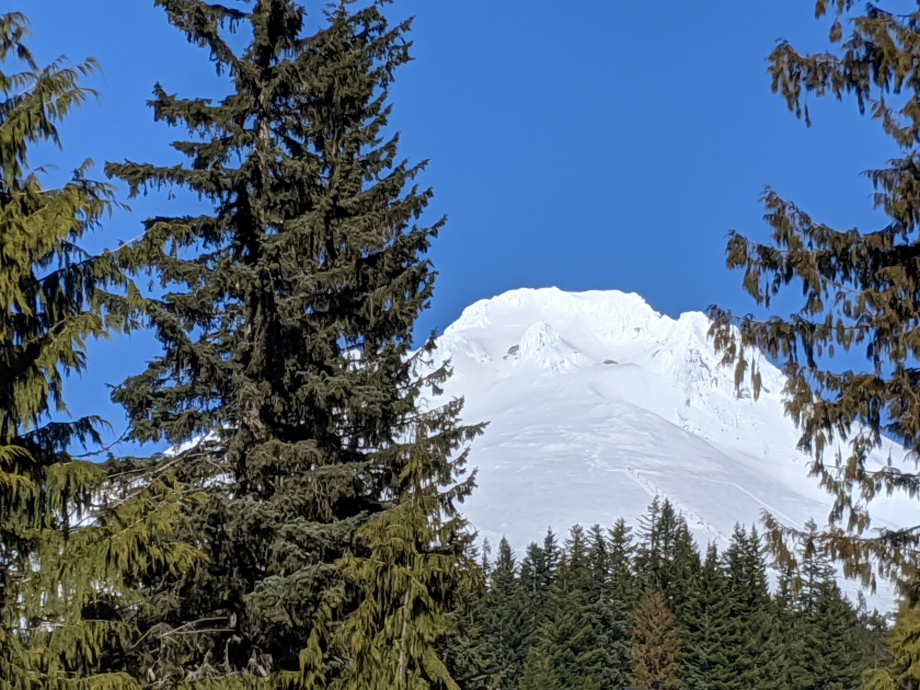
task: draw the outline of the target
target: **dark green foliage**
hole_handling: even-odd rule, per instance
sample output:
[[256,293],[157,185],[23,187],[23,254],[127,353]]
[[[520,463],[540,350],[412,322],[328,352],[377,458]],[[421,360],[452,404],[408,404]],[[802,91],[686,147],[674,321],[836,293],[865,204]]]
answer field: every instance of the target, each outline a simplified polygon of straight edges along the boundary
[[784,633],[769,594],[765,564],[761,551],[761,542],[755,530],[748,532],[737,525],[723,557],[723,566],[727,584],[725,595],[728,605],[726,613],[723,647],[726,663],[731,672],[731,678],[724,687],[737,688],[766,687],[782,687],[778,680],[783,676],[778,661]]
[[603,672],[605,640],[601,634],[596,602],[590,597],[594,585],[584,530],[579,526],[574,526],[566,542],[554,580],[547,593],[543,622],[530,638],[530,648],[519,685],[522,690],[566,690],[570,688],[580,690],[599,690]]
[[[561,547],[551,531],[541,547],[533,543],[518,567],[506,541],[502,540],[496,560],[489,565],[489,590],[465,608],[463,629],[449,641],[453,664],[462,669],[461,687],[477,690],[552,688],[594,688],[620,690],[637,680],[659,684],[676,680],[690,690],[727,690],[855,687],[862,671],[887,662],[887,655],[877,652],[884,644],[886,629],[879,616],[853,607],[837,586],[833,569],[814,547],[801,543],[795,552],[797,561],[780,575],[776,593],[771,597],[761,541],[755,530],[736,528],[724,553],[710,545],[701,564],[692,538],[688,548],[655,548],[655,544],[683,544],[683,538],[669,538],[663,529],[651,530],[649,525],[670,525],[668,533],[681,536],[687,528],[683,517],[662,501],[654,501],[645,517],[642,532],[661,536],[634,545],[628,525],[621,519],[607,533],[596,525],[587,531],[575,526]],[[689,553],[690,575],[667,579],[673,600],[682,603],[684,619],[679,621],[667,608],[662,594],[643,588],[645,580],[684,570],[669,567],[680,560],[663,555]],[[648,657],[646,671],[652,675],[636,677],[637,644]],[[637,614],[645,627],[637,639]],[[637,613],[641,599],[647,594],[644,613]],[[651,563],[658,564],[650,573],[641,571]]]
[[518,686],[521,690],[600,690],[604,655],[603,645],[598,636],[596,622],[591,614],[583,591],[568,592],[560,591],[553,594],[547,621],[536,631],[532,639],[530,650]]
[[644,587],[658,592],[664,597],[667,608],[682,624],[686,618],[687,594],[689,590],[689,584],[697,578],[701,565],[698,551],[689,532],[686,522],[674,509],[667,499],[662,504],[656,496],[646,515],[640,519],[639,539],[636,554],[636,570]]
[[[242,11],[196,0],[156,0],[171,22],[194,44],[207,48],[220,74],[227,74],[231,94],[219,102],[175,96],[157,84],[151,104],[155,119],[184,130],[186,137],[172,145],[189,162],[169,167],[130,162],[106,166],[137,195],[166,185],[195,194],[212,207],[200,216],[159,216],[146,221],[144,237],[123,254],[132,270],[150,272],[161,282],[163,295],[147,301],[144,312],[164,351],[115,392],[131,418],[131,436],[138,441],[166,440],[182,449],[159,464],[174,467],[186,487],[206,490],[209,499],[184,536],[201,549],[208,561],[184,576],[152,572],[146,582],[148,634],[131,655],[135,673],[167,687],[183,683],[358,688],[455,688],[436,650],[463,588],[476,584],[475,566],[466,555],[465,525],[454,508],[472,488],[472,477],[460,478],[466,454],[456,453],[479,429],[458,425],[459,400],[422,410],[421,401],[448,373],[427,363],[428,347],[413,353],[410,337],[414,323],[431,298],[435,273],[425,255],[444,220],[425,227],[417,224],[433,193],[413,182],[425,164],[410,165],[398,157],[398,138],[385,135],[390,109],[387,100],[395,69],[409,60],[408,22],[390,26],[379,3],[338,3],[308,22],[321,28],[307,36],[304,7],[292,0],[258,0]],[[249,40],[240,52],[231,48],[226,32],[243,27]]]
[[841,592],[835,578],[835,571],[830,562],[816,547],[817,527],[813,521],[805,525],[805,536],[796,552],[797,566],[795,576],[790,579],[787,573],[782,577],[779,590],[778,605],[784,607],[785,632],[790,638],[784,649],[784,686],[791,688],[823,688],[843,690],[857,685],[862,671],[869,663],[862,643],[861,626],[855,609]]
[[591,601],[596,602],[601,631],[605,639],[604,649],[605,659],[603,666],[604,688],[619,688],[627,685],[631,661],[629,652],[633,628],[633,612],[641,594],[634,568],[635,546],[632,539],[631,529],[621,517],[606,534],[607,570],[603,575],[595,575],[595,583],[600,583],[600,594],[593,594],[596,584],[592,590]]
[[546,596],[555,581],[560,555],[555,535],[550,528],[541,547],[534,543],[530,544],[527,550],[527,554],[521,565],[521,580],[526,594],[536,599]]
[[836,582],[830,579],[822,585],[811,620],[814,644],[811,649],[810,659],[817,687],[839,690],[856,687],[865,664],[861,654],[857,616],[852,606],[843,596]]
[[482,586],[461,592],[456,608],[449,615],[454,633],[439,641],[439,653],[446,662],[451,676],[458,685],[466,690],[487,690],[494,687],[491,679],[501,662],[498,654],[494,651],[488,621],[490,611],[486,588],[494,569],[490,561],[491,549],[487,540],[484,542],[481,555],[472,540],[468,543],[467,551],[470,561],[479,560],[483,577]]
[[684,627],[686,631],[681,661],[685,670],[683,676],[686,687],[692,690],[714,690],[731,687],[735,674],[729,662],[726,645],[730,635],[731,601],[729,583],[714,545],[710,545],[697,581],[691,592],[687,606],[687,620]]
[[[812,455],[811,471],[835,498],[828,529],[819,538],[820,548],[842,563],[845,573],[870,583],[878,574],[913,579],[920,526],[908,525],[896,530],[871,531],[869,507],[873,497],[899,491],[913,497],[920,495],[920,475],[912,461],[879,466],[866,462],[870,452],[882,444],[884,435],[897,439],[914,453],[920,445],[920,404],[918,400],[920,341],[916,325],[920,314],[920,264],[917,260],[920,232],[920,86],[916,66],[920,56],[920,5],[905,13],[892,2],[894,12],[849,0],[816,0],[817,18],[831,12],[830,50],[805,56],[783,40],[768,58],[773,88],[809,126],[808,97],[854,97],[860,112],[869,112],[900,151],[884,168],[866,171],[873,190],[874,207],[885,216],[879,228],[837,230],[824,224],[769,188],[764,192],[765,217],[772,234],[763,244],[732,232],[727,249],[727,266],[744,272],[743,289],[769,311],[779,293],[802,294],[800,306],[787,316],[738,317],[717,307],[711,308],[715,343],[736,366],[736,382],[750,375],[756,395],[760,384],[756,365],[747,355],[757,347],[782,364],[787,376],[788,412],[801,431],[800,447]],[[769,546],[780,559],[792,558],[784,537],[795,536],[796,530],[769,518]],[[864,356],[865,371],[832,371],[824,358],[848,351]]]
[[888,633],[891,626],[890,618],[874,610],[869,610],[864,596],[860,592],[858,596],[857,607],[859,648],[862,660],[862,667],[870,669],[881,668],[887,665],[889,658]]
[[490,670],[491,687],[498,688],[517,686],[525,661],[528,640],[531,632],[527,618],[528,608],[522,584],[518,576],[517,565],[514,554],[507,540],[503,538],[499,545],[498,555],[491,573],[489,590],[485,598],[484,620],[485,624],[484,637],[492,654],[493,666]]
[[0,686],[18,690],[69,687],[124,688],[136,685],[124,669],[123,656],[140,635],[133,619],[139,603],[132,586],[138,575],[155,566],[181,571],[195,558],[190,546],[171,542],[172,527],[183,501],[168,472],[146,477],[144,488],[108,483],[107,468],[70,455],[72,446],[98,446],[104,421],[96,418],[68,418],[63,382],[85,369],[87,340],[129,330],[134,322],[126,317],[136,293],[110,252],[95,257],[81,250],[79,242],[113,208],[113,187],[87,178],[92,162],[87,160],[61,188],[45,189],[40,170],[29,168],[30,149],[45,141],[61,147],[57,125],[93,93],[81,87],[80,79],[97,68],[92,60],[72,68],[62,59],[40,68],[27,48],[28,24],[22,14],[0,14]]

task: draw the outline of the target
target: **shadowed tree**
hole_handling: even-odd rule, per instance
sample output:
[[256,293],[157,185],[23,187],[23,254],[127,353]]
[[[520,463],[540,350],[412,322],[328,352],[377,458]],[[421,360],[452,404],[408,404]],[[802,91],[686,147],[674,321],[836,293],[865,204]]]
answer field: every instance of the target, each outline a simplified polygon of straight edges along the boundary
[[564,546],[555,578],[547,594],[544,623],[535,631],[521,677],[520,690],[600,690],[603,670],[605,642],[600,632],[600,623],[594,600],[589,598],[592,581],[588,549],[584,529],[577,525],[572,528]]
[[723,571],[715,544],[710,544],[699,576],[693,587],[689,597],[686,639],[682,649],[682,663],[685,668],[684,678],[688,688],[704,690],[721,690],[729,687],[736,678],[726,653],[731,631],[732,601],[729,590],[729,582]]
[[605,641],[606,657],[604,667],[605,683],[615,688],[626,686],[631,665],[630,648],[633,625],[632,615],[642,592],[634,568],[635,547],[631,529],[621,517],[608,532],[606,549],[608,568],[600,594],[595,600],[598,608]]
[[891,656],[891,668],[887,670],[875,669],[865,672],[863,678],[863,687],[867,690],[920,690],[920,611],[916,606],[904,605],[892,630],[889,641]]
[[666,499],[662,503],[656,495],[646,514],[640,520],[639,539],[635,556],[635,569],[644,586],[661,593],[669,610],[682,623],[686,613],[686,605],[691,583],[696,579],[701,566],[699,553],[690,533],[685,520]]

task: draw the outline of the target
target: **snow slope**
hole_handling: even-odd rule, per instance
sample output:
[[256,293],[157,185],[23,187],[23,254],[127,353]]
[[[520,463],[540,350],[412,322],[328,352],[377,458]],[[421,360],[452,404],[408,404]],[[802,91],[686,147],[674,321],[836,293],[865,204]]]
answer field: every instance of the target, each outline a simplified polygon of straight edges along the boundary
[[[516,290],[471,305],[438,341],[437,360],[450,359],[455,373],[445,387],[446,396],[464,396],[466,422],[490,421],[485,434],[473,443],[470,465],[478,469],[478,488],[465,505],[466,516],[493,545],[505,534],[518,551],[531,541],[541,540],[548,526],[561,533],[574,524],[610,526],[619,516],[635,522],[656,493],[667,497],[685,516],[699,542],[726,545],[735,523],[756,524],[766,509],[789,525],[801,526],[812,517],[821,525],[829,512],[830,499],[807,475],[807,458],[795,449],[799,433],[784,415],[782,403],[783,374],[767,362],[761,361],[763,388],[756,403],[748,389],[735,393],[732,369],[719,367],[719,359],[706,337],[709,321],[703,313],[688,313],[675,320],[654,311],[640,296],[616,291],[569,293],[550,288]],[[879,501],[873,512],[881,525],[920,521],[920,511],[914,502],[898,497]],[[879,462],[902,457],[900,446],[888,442],[875,459]]]

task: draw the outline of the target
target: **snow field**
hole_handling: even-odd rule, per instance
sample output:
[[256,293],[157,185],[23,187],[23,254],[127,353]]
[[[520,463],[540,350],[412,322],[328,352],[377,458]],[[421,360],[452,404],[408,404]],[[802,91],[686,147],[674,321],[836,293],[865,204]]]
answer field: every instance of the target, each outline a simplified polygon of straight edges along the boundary
[[[723,367],[707,337],[709,319],[702,313],[686,313],[676,320],[657,313],[638,295],[612,291],[571,293],[551,288],[515,290],[471,305],[439,340],[436,361],[450,359],[455,373],[445,386],[445,396],[465,398],[464,420],[470,423],[490,421],[484,435],[473,443],[470,465],[478,469],[478,487],[463,509],[481,536],[495,545],[504,534],[520,555],[530,541],[540,541],[550,525],[561,537],[573,524],[610,526],[620,516],[634,523],[656,494],[668,498],[683,514],[702,549],[711,540],[724,549],[736,522],[757,526],[766,509],[785,523],[799,528],[811,518],[824,525],[832,501],[807,474],[808,458],[796,449],[799,434],[782,409],[783,374],[761,357],[758,364],[764,385],[756,403],[748,388],[735,392],[732,369]],[[872,503],[879,526],[920,523],[920,506],[901,495]],[[890,453],[897,463],[904,457],[899,446],[890,442],[873,457],[881,465]],[[891,591],[881,591],[869,601],[878,606],[891,605]]]

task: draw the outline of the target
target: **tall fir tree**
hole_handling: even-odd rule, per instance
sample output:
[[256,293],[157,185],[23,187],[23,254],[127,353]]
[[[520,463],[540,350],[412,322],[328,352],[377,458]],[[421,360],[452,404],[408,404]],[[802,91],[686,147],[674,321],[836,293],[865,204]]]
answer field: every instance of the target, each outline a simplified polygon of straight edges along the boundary
[[784,638],[777,612],[770,597],[761,541],[754,528],[749,532],[736,525],[729,546],[723,554],[723,566],[727,581],[726,596],[729,602],[729,609],[723,641],[723,652],[731,675],[726,687],[741,689],[753,687],[782,688],[782,671],[779,664]]
[[585,592],[578,590],[567,592],[553,591],[547,619],[537,631],[530,647],[527,659],[522,671],[518,690],[601,690],[603,675],[604,645],[598,634],[596,622],[587,605]]
[[821,584],[811,619],[812,634],[809,638],[815,642],[812,647],[813,671],[816,682],[814,686],[826,690],[844,690],[858,686],[865,664],[859,633],[859,623],[856,612],[851,604],[845,597],[835,579],[831,576]]
[[784,686],[791,688],[822,688],[843,690],[857,685],[864,665],[863,648],[860,637],[860,625],[856,610],[845,598],[836,581],[836,572],[829,559],[817,546],[818,532],[816,523],[810,521],[805,525],[804,534],[796,550],[796,576],[788,586],[781,577],[780,593],[791,589],[791,596],[778,598],[784,605],[782,609],[782,629],[787,638],[784,651]]
[[18,690],[70,687],[122,688],[136,685],[122,663],[125,652],[138,638],[133,615],[140,603],[132,594],[133,581],[150,567],[183,568],[195,557],[191,548],[172,542],[171,533],[182,500],[167,472],[148,480],[145,487],[125,490],[109,483],[107,468],[71,455],[71,447],[100,446],[103,421],[95,417],[69,418],[64,393],[64,383],[87,365],[86,341],[129,330],[133,322],[127,317],[135,293],[110,252],[96,257],[81,250],[79,242],[114,206],[114,188],[86,177],[93,163],[87,160],[61,188],[45,188],[40,170],[30,168],[29,152],[44,141],[61,147],[58,124],[93,93],[81,86],[81,78],[97,69],[93,60],[71,67],[62,58],[41,68],[27,48],[28,24],[23,14],[0,14],[0,685]]
[[697,576],[701,566],[699,553],[690,533],[685,520],[666,499],[662,503],[656,495],[645,516],[640,521],[639,541],[636,552],[636,572],[640,574],[644,587],[660,592],[670,612],[682,623],[687,615],[687,596],[690,590],[690,584]]
[[[804,55],[782,40],[768,59],[773,89],[810,126],[809,97],[854,97],[861,114],[868,111],[900,152],[886,166],[865,172],[874,190],[874,206],[884,218],[876,230],[833,229],[768,187],[763,197],[771,238],[763,243],[732,232],[727,249],[727,267],[743,271],[743,289],[771,313],[768,318],[740,317],[717,307],[711,308],[715,343],[736,366],[736,383],[750,376],[756,396],[761,383],[750,348],[759,348],[783,365],[786,375],[787,411],[801,432],[800,447],[812,455],[811,472],[835,498],[829,526],[821,535],[821,548],[842,562],[846,574],[870,583],[878,574],[913,579],[920,540],[920,524],[872,532],[870,509],[873,497],[892,492],[920,496],[920,475],[911,460],[879,466],[866,460],[887,436],[901,441],[913,455],[920,446],[920,405],[915,394],[920,378],[916,364],[920,351],[916,323],[920,315],[920,264],[917,260],[920,234],[920,89],[915,66],[920,57],[920,4],[912,12],[849,0],[815,0],[816,18],[831,14],[828,51]],[[792,558],[786,538],[797,531],[770,516],[768,542],[780,559]],[[789,286],[803,296],[798,308],[785,317],[774,312],[774,299]],[[864,357],[864,367],[834,371],[825,358],[849,350]]]
[[494,658],[494,664],[489,673],[491,688],[517,687],[526,656],[528,639],[527,614],[526,601],[517,571],[518,567],[514,553],[506,539],[502,538],[494,568],[491,574],[489,590],[485,598],[485,616],[486,626],[485,637]]
[[[398,137],[386,134],[391,108],[387,101],[395,70],[409,60],[408,21],[391,25],[383,12],[384,0],[359,5],[347,0],[328,7],[315,34],[305,33],[306,9],[292,0],[255,0],[241,9],[194,0],[156,0],[192,44],[207,48],[219,74],[228,74],[231,94],[219,102],[174,96],[157,84],[151,104],[156,120],[185,129],[188,136],[172,145],[189,163],[172,166],[130,162],[107,165],[107,172],[127,183],[133,196],[163,186],[185,189],[211,204],[211,210],[196,216],[159,216],[146,221],[144,237],[125,254],[130,268],[158,276],[164,294],[148,301],[144,312],[164,351],[114,394],[129,414],[133,439],[169,441],[178,452],[161,462],[175,466],[184,485],[206,491],[209,499],[185,537],[205,554],[208,563],[178,578],[157,574],[146,583],[149,634],[134,652],[135,671],[168,687],[186,683],[209,687],[456,688],[438,652],[459,592],[477,577],[466,551],[465,524],[455,509],[472,488],[472,477],[463,478],[464,446],[479,430],[458,423],[461,401],[435,402],[447,370],[428,361],[433,341],[413,354],[411,330],[432,296],[435,273],[425,254],[445,220],[424,227],[417,224],[433,193],[413,183],[426,164],[410,165],[398,157]],[[227,34],[243,26],[249,42],[240,50]]]
[[857,612],[859,645],[864,670],[877,669],[886,667],[889,657],[889,634],[892,623],[888,616],[875,609],[869,610],[867,601],[864,595],[860,592],[857,596],[856,608]]
[[472,533],[467,545],[468,558],[472,561],[479,560],[482,576],[482,586],[462,591],[456,608],[449,614],[451,625],[451,633],[439,641],[438,652],[447,665],[450,675],[460,687],[470,690],[492,690],[495,686],[492,679],[500,665],[499,655],[493,647],[491,637],[488,594],[488,585],[500,562],[491,563],[491,548],[485,539],[480,553]]
[[545,536],[542,547],[535,543],[531,543],[521,564],[521,582],[526,594],[537,601],[543,601],[555,581],[560,558],[560,551],[555,534],[550,528]]
[[586,536],[587,546],[587,566],[589,574],[589,591],[599,594],[603,592],[609,581],[611,573],[611,557],[607,535],[604,530],[599,524],[595,524],[589,530]]
[[597,601],[602,632],[605,639],[604,687],[618,688],[627,686],[631,669],[630,647],[633,627],[633,613],[642,593],[634,569],[635,546],[631,527],[621,517],[607,533],[607,550],[609,567],[605,584]]
[[710,543],[701,571],[689,595],[685,642],[682,646],[681,662],[684,669],[684,679],[689,690],[723,690],[733,686],[734,674],[726,654],[732,614],[728,582],[723,571],[716,546]]
[[600,690],[602,681],[605,643],[600,628],[595,601],[590,598],[593,585],[588,544],[584,529],[577,524],[570,531],[569,537],[565,541],[555,578],[547,591],[544,620],[533,636],[519,686],[520,690],[537,690],[541,688],[557,690]]
[[801,589],[801,579],[797,572],[797,564],[786,562],[780,564],[774,601],[775,609],[781,621],[781,628],[785,637],[785,641],[776,660],[779,675],[784,685],[792,690],[799,688],[811,688],[814,678],[808,670],[810,652],[809,648],[811,628],[808,617],[801,609],[800,597]]

